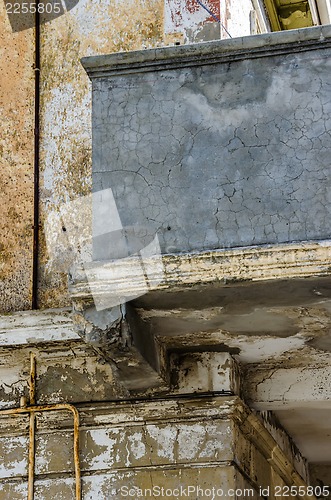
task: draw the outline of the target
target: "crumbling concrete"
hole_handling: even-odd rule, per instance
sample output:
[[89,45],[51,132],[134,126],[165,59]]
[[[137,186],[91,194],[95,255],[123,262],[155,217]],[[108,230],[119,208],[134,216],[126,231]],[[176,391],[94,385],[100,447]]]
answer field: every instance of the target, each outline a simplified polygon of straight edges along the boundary
[[[75,402],[80,418],[79,461],[82,473],[83,498],[122,498],[129,487],[134,489],[133,498],[139,498],[139,489],[158,487],[170,489],[194,487],[223,489],[225,498],[231,498],[230,489],[248,488],[250,498],[258,498],[259,487],[305,483],[298,473],[294,450],[288,446],[282,450],[266,429],[237,396],[226,395],[219,385],[230,384],[229,389],[234,389],[232,380],[237,377],[236,368],[229,355],[213,353],[216,370],[212,390],[209,394],[201,392],[199,377],[195,376],[203,365],[208,369],[208,358],[194,355],[177,365],[180,381],[186,380],[188,393],[154,398],[116,401],[118,394],[100,394],[100,401],[91,401],[97,394],[97,390],[88,391],[88,384],[100,384],[100,390],[108,385],[102,377],[98,361],[89,354],[89,363],[81,365],[81,343],[70,329],[70,324],[64,311],[61,317],[49,314],[40,318],[49,331],[56,326],[58,321],[65,327],[62,340],[52,340],[46,350],[44,343],[42,350],[36,345],[32,350],[37,359],[36,404],[69,401]],[[43,498],[51,492],[54,498],[69,499],[73,496],[74,482],[72,478],[73,462],[72,421],[65,411],[44,412],[36,410],[35,498]],[[26,479],[28,464],[28,415],[13,416],[0,412],[0,444],[2,451],[0,465],[1,484],[0,489],[1,498],[22,499],[26,494]],[[13,373],[7,372],[8,389],[14,396],[15,363],[27,354],[27,346],[16,347],[15,359],[5,361],[13,368]],[[16,385],[25,391],[24,375],[28,380],[28,357],[25,361],[25,373],[16,372]],[[2,407],[8,408],[8,403],[2,397]],[[66,369],[66,359],[71,358],[70,368]],[[281,437],[281,432],[274,427],[272,431]],[[60,362],[62,370],[52,370]],[[305,468],[300,471],[305,478]],[[113,382],[109,379],[109,390]],[[264,438],[260,443],[261,432]],[[186,388],[181,384],[182,391]]]

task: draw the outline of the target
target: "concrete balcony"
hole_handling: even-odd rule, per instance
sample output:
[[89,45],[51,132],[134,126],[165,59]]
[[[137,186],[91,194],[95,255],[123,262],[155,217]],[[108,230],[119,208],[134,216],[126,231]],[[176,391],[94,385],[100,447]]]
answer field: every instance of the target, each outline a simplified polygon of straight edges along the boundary
[[[257,410],[273,410],[310,463],[330,463],[330,352],[331,300],[330,259],[331,89],[330,84],[331,26],[326,26],[223,41],[88,58],[82,61],[93,83],[93,186],[95,192],[112,189],[122,227],[144,227],[148,242],[158,237],[163,266],[161,280],[155,279],[147,294],[142,294],[131,267],[125,263],[121,276],[88,279],[82,268],[72,277],[70,287],[83,335],[114,359],[129,391],[143,391],[152,386],[162,391],[170,383],[169,358],[173,352],[227,352],[236,359],[245,375],[241,390],[244,397]],[[93,299],[102,297],[117,285],[124,297],[137,297],[118,313],[119,322],[126,325],[125,335],[114,320],[114,310],[97,312],[93,308]],[[95,266],[114,266],[109,239],[94,247]],[[145,270],[152,270],[153,256],[145,261]],[[312,422],[310,411],[320,416]]]
[[123,226],[139,225],[148,226],[153,237],[157,232],[163,253],[174,253],[309,240],[329,239],[330,233],[330,110],[330,73],[331,29],[326,27],[178,47],[89,58],[82,61],[93,83],[93,182],[95,190],[112,188]]

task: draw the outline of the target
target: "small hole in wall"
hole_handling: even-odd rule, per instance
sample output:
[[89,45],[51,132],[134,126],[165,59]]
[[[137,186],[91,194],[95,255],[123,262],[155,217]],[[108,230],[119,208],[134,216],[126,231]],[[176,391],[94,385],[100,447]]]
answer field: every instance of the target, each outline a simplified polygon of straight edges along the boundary
[[62,226],[62,231],[65,232],[66,232],[66,227]]

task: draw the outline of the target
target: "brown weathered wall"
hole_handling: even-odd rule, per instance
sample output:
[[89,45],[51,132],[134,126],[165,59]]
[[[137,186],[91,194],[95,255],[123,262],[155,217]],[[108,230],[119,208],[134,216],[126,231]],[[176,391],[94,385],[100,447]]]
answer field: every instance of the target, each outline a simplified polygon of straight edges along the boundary
[[[65,203],[89,192],[91,188],[91,120],[90,116],[91,98],[91,90],[88,78],[80,63],[80,58],[88,54],[101,54],[155,46],[162,41],[163,31],[163,0],[121,1],[109,4],[95,0],[89,0],[78,4],[73,9],[62,16],[42,26],[42,53],[41,126],[42,130],[41,151],[41,162],[42,180],[41,203],[43,223],[52,209],[57,209],[61,203]],[[67,293],[67,276],[56,267],[50,260],[42,237],[41,246],[40,284],[39,307],[55,307],[69,304]]]
[[0,129],[0,187],[1,191],[0,228],[0,311],[31,308],[31,303],[32,245],[33,225],[33,175],[34,113],[34,32],[32,28],[23,31],[13,32],[6,12],[4,2],[0,2],[0,114],[1,118]]
[[[110,5],[94,0],[88,0],[77,4],[73,9],[52,20],[41,16],[41,148],[40,168],[41,172],[41,229],[50,210],[89,191],[91,186],[91,132],[90,117],[91,95],[88,78],[80,63],[80,58],[89,54],[98,54],[156,46],[163,39],[163,0],[120,1]],[[34,82],[34,29],[21,25],[24,30],[13,32],[2,2],[0,8],[0,19],[3,26],[0,43],[4,51],[0,61],[1,81],[0,107],[2,119],[0,145],[1,159],[0,184],[2,188],[0,248],[0,311],[31,309],[31,297],[33,210]],[[56,268],[50,260],[46,248],[42,229],[40,244],[40,279],[39,308],[69,304],[67,293],[67,275]],[[28,19],[22,16],[22,23]]]

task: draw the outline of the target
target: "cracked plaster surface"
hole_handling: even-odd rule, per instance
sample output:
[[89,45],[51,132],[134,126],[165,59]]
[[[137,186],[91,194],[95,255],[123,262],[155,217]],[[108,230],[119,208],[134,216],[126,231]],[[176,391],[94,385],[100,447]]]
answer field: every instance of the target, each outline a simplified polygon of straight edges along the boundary
[[164,253],[325,238],[329,236],[330,198],[330,125],[331,97],[329,80],[330,68],[329,49],[209,65],[101,78],[94,81],[94,113],[93,178],[94,190],[112,188],[123,225],[141,224],[150,228],[151,234],[157,233]]

